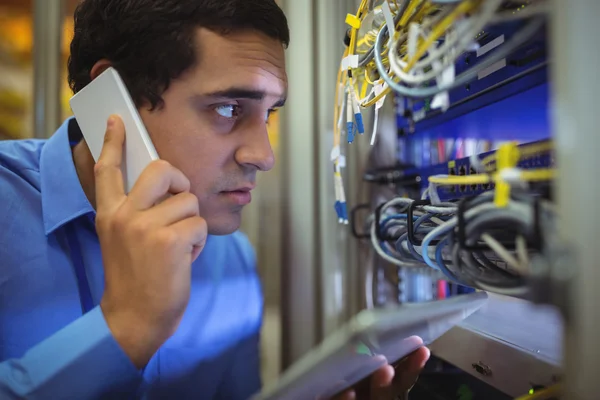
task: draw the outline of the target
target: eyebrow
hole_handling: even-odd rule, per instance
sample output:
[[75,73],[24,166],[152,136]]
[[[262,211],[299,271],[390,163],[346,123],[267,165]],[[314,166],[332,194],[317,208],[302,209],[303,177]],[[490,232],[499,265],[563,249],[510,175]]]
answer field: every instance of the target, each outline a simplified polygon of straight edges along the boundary
[[[204,97],[209,97],[223,99],[229,99],[233,100],[240,99],[255,100],[262,101],[267,95],[264,91],[241,88],[230,88],[225,90],[209,93],[204,95]],[[282,107],[285,105],[287,98],[285,95],[277,101],[273,106],[273,108],[277,108]]]

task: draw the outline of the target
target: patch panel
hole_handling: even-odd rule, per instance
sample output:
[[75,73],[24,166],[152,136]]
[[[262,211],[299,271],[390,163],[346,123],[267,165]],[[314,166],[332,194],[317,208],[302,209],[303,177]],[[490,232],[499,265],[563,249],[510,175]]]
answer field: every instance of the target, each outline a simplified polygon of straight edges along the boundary
[[[432,98],[415,101],[397,98],[397,117],[398,131],[401,136],[406,135],[419,134],[433,126],[471,112],[542,84],[548,81],[547,60],[547,46],[545,32],[542,31],[525,45],[519,49],[510,56],[482,74],[475,80],[464,86],[450,91],[450,109],[445,112],[431,108]],[[477,38],[479,45],[479,50],[464,53],[456,62],[456,75],[470,68],[485,56],[491,53],[509,39],[521,28],[521,23],[513,22],[493,27],[481,33]]]
[[[466,176],[478,174],[477,170],[471,163],[471,158],[463,158],[409,172],[419,177],[415,181],[419,182],[419,188],[421,192],[425,191],[428,186],[428,177],[436,175]],[[471,185],[440,186],[437,191],[442,201],[451,200],[478,195],[486,191],[494,189],[495,185],[492,183],[487,184]],[[517,165],[519,168],[526,169],[551,168],[555,164],[553,152],[548,150],[544,150],[533,154],[528,154],[519,161]],[[521,145],[520,147],[544,145],[551,142],[548,140],[534,142]],[[480,154],[479,160],[494,154],[494,151]]]

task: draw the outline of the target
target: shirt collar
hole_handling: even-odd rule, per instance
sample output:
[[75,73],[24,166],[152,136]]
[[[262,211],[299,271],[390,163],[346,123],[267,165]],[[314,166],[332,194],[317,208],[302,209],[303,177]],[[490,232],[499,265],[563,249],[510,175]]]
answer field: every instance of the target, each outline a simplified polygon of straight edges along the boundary
[[41,196],[44,227],[47,236],[59,228],[81,216],[96,212],[88,200],[81,186],[74,164],[70,142],[70,136],[77,139],[81,139],[81,134],[74,118],[69,118],[46,143],[42,149],[40,161]]

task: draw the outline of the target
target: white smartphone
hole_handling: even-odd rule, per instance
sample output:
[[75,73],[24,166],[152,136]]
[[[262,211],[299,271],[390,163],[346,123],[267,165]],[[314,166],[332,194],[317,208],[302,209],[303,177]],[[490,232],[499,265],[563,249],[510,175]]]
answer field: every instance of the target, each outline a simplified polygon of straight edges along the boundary
[[125,190],[129,193],[137,179],[149,163],[159,158],[157,153],[133,101],[122,79],[116,70],[110,67],[70,99],[70,105],[85,140],[95,161],[97,162],[102,150],[107,121],[110,115],[116,114],[120,116],[125,126],[126,134],[122,165]]

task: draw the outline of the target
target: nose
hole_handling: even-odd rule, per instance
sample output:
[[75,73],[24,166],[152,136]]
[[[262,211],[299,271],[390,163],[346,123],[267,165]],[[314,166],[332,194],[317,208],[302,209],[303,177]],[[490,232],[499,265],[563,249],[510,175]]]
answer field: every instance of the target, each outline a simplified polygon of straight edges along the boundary
[[235,157],[238,164],[247,167],[251,167],[261,171],[268,171],[273,168],[275,161],[274,153],[270,142],[266,123],[264,121],[248,130],[244,136],[244,141],[236,152]]

